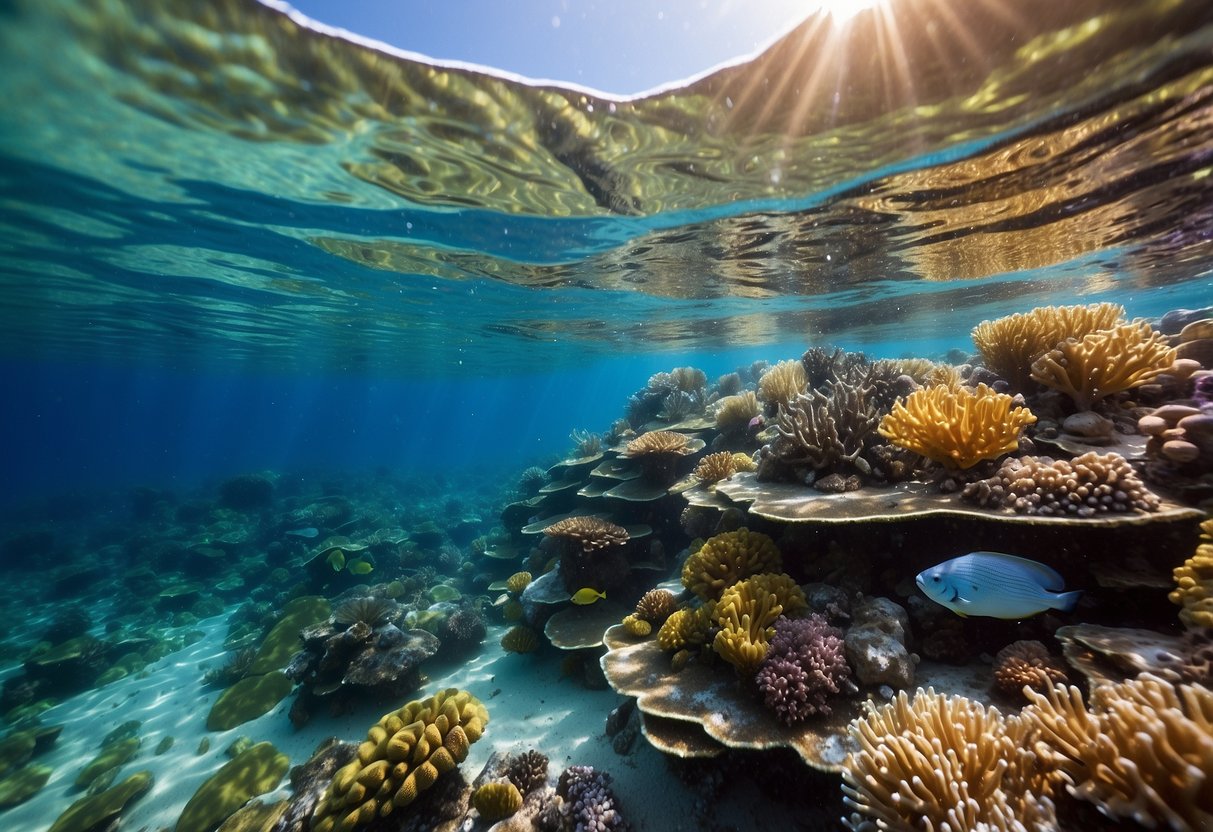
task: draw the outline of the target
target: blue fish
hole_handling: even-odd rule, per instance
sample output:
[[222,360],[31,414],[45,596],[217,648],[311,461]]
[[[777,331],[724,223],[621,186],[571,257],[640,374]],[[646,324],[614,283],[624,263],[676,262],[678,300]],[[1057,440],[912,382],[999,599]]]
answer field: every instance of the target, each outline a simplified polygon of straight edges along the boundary
[[949,560],[920,572],[916,577],[916,584],[928,598],[962,616],[981,616],[1015,620],[1029,617],[1048,609],[1072,611],[1080,595],[1080,591],[1062,592],[1065,583],[1060,575],[1050,567],[1032,560],[995,552],[975,552]]

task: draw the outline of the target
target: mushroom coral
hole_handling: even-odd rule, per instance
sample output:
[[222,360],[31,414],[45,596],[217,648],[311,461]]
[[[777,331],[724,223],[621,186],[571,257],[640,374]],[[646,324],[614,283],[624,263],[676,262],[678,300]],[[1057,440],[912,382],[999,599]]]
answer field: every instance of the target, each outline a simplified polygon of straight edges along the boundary
[[1145,383],[1167,370],[1176,361],[1176,350],[1168,345],[1165,338],[1144,321],[1137,321],[1090,333],[1080,339],[1069,338],[1035,360],[1031,367],[1031,377],[1041,384],[1069,395],[1079,409],[1085,411],[1107,396]]
[[915,391],[903,401],[898,401],[880,423],[879,433],[892,442],[951,468],[967,469],[986,459],[993,459],[1017,449],[1019,430],[1037,419],[1026,407],[1012,407],[1013,397],[997,393],[982,383],[974,390],[963,387],[956,388],[940,385]]
[[1029,723],[961,696],[938,694],[930,688],[918,691],[912,702],[903,690],[886,706],[865,705],[866,714],[850,723],[850,732],[860,749],[848,757],[842,773],[844,802],[856,811],[843,821],[853,830],[1008,830],[1044,830],[1057,828],[1048,784],[1035,764],[1035,756],[1026,746]]
[[1213,828],[1213,711],[1213,691],[1198,685],[1176,685],[1147,673],[1135,679],[1096,687],[1091,694],[1091,709],[1085,708],[1078,688],[1055,686],[1045,694],[1024,690],[1031,702],[1022,715],[1033,726],[1038,739],[1034,747],[1039,758],[1073,797],[1095,804],[1105,814],[1116,819],[1130,819],[1149,828],[1165,827],[1181,832]]
[[1176,587],[1168,596],[1172,602],[1183,607],[1178,616],[1187,628],[1213,628],[1213,519],[1201,523],[1201,540],[1194,554],[1173,570]]
[[707,600],[717,600],[723,590],[745,577],[766,572],[778,572],[782,570],[782,557],[773,540],[764,534],[743,527],[734,531],[721,533],[709,539],[686,560],[681,577],[683,585],[700,598]]
[[420,792],[432,786],[439,776],[452,770],[466,758],[470,744],[480,737],[489,719],[486,707],[468,692],[450,688],[424,700],[415,700],[384,716],[368,730],[367,739],[358,747],[357,758],[337,771],[314,810],[310,827],[313,832],[347,832],[412,803]]
[[1038,358],[1068,338],[1081,338],[1092,332],[1111,328],[1124,318],[1124,308],[1108,302],[1084,306],[1042,307],[990,321],[984,321],[972,330],[972,337],[988,368],[1009,381],[1015,389],[1024,390],[1029,386],[1031,379],[1031,366]]

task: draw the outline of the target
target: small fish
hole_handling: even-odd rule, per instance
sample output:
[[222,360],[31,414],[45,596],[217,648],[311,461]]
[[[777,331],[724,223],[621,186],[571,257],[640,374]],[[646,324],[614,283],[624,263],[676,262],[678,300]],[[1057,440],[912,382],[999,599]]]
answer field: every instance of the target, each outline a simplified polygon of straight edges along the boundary
[[374,567],[372,563],[364,558],[359,557],[349,562],[346,569],[353,575],[365,575],[371,573]]
[[606,593],[597,591],[596,589],[588,587],[579,590],[573,594],[571,599],[574,604],[583,605],[594,604],[597,600],[606,598]]
[[314,527],[306,527],[297,529],[287,530],[284,534],[291,536],[309,539],[315,538],[319,535],[319,531]]
[[975,552],[949,560],[920,572],[916,577],[916,584],[928,598],[962,616],[980,616],[1016,620],[1032,616],[1047,609],[1073,610],[1081,591],[1062,592],[1065,584],[1061,576],[1050,567],[1032,560],[995,552]]
[[336,549],[331,552],[326,560],[335,572],[341,571],[346,566],[346,559],[343,550]]

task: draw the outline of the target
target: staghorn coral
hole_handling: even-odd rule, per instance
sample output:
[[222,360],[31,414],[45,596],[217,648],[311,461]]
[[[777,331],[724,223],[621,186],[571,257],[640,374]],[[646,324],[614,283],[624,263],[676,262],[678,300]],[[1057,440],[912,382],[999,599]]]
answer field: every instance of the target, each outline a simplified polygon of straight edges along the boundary
[[558,521],[543,529],[543,533],[549,537],[559,538],[586,553],[599,551],[621,545],[627,542],[630,536],[626,529],[608,521],[592,516],[575,516]]
[[817,714],[830,714],[828,699],[840,692],[842,683],[849,679],[850,669],[846,661],[841,630],[831,627],[822,615],[813,614],[803,619],[779,618],[774,625],[774,633],[765,656],[754,678],[765,703],[785,725],[796,725]]
[[871,465],[862,455],[872,443],[873,433],[880,421],[880,414],[868,400],[865,386],[849,384],[840,380],[830,386],[828,395],[817,389],[797,396],[781,408],[776,427],[779,435],[760,451],[758,474],[760,480],[782,479],[790,472],[805,468],[817,473],[836,472],[849,466],[866,475],[871,474]]
[[1066,683],[1068,679],[1064,663],[1050,654],[1041,642],[1033,640],[1022,640],[1013,642],[1000,650],[995,656],[993,670],[995,681],[1000,689],[1008,693],[1020,693],[1025,685],[1037,690],[1044,690],[1057,683]]
[[658,631],[658,644],[664,651],[676,651],[691,647],[699,647],[706,644],[715,623],[715,602],[710,602],[702,606],[678,610],[671,614]]
[[712,649],[744,676],[752,676],[765,657],[769,643],[774,633],[774,623],[784,611],[777,594],[768,590],[763,582],[751,579],[738,582],[725,590],[716,606],[716,621],[720,629],[716,634]]
[[500,641],[502,647],[509,652],[518,653],[530,653],[538,649],[540,641],[536,631],[524,625],[516,625],[503,635]]
[[737,394],[724,397],[715,404],[715,411],[714,415],[716,428],[722,433],[727,434],[743,433],[747,430],[752,420],[760,414],[761,410],[758,400],[754,392],[750,391],[743,391]]
[[1176,359],[1176,350],[1170,347],[1164,337],[1143,320],[1088,334],[1080,339],[1070,338],[1035,360],[1031,366],[1031,377],[1042,385],[1068,394],[1080,411],[1090,410],[1093,405],[1109,395],[1146,383],[1170,368]]
[[728,478],[737,472],[736,462],[733,453],[726,451],[721,451],[706,455],[698,463],[693,473],[700,482],[706,485],[711,485]]
[[481,785],[473,791],[471,801],[481,818],[490,823],[512,816],[522,807],[523,797],[516,785],[508,780],[487,782]]
[[333,613],[333,619],[336,623],[351,626],[357,624],[363,624],[372,629],[392,618],[399,608],[395,602],[390,599],[377,597],[357,597],[349,600],[339,605]]
[[633,614],[624,616],[621,623],[630,635],[637,637],[646,637],[652,633],[652,623]]
[[662,623],[677,609],[678,603],[676,596],[670,591],[662,589],[653,589],[646,592],[638,601],[635,608],[636,617],[652,623]]
[[520,594],[531,582],[533,578],[532,574],[528,571],[520,571],[511,575],[506,582],[506,587],[508,591],[516,595]]
[[1124,319],[1125,311],[1119,304],[1099,303],[1085,306],[1041,307],[995,320],[981,322],[972,332],[972,337],[988,368],[1009,381],[1014,389],[1026,390],[1031,386],[1031,365],[1042,355],[1068,338],[1082,338],[1090,333],[1111,328]]
[[782,557],[773,540],[764,534],[743,527],[735,531],[722,533],[709,539],[687,559],[681,574],[682,584],[699,597],[706,600],[716,600],[725,588],[748,576],[765,572],[777,572],[782,570]]
[[986,459],[993,459],[1017,449],[1019,430],[1037,420],[1026,407],[1012,407],[1012,397],[994,391],[980,383],[975,390],[940,385],[915,391],[903,402],[899,401],[880,423],[879,433],[893,443],[954,469],[967,469]]
[[629,827],[617,807],[618,802],[610,786],[610,776],[603,772],[598,772],[590,766],[570,766],[560,775],[556,791],[563,800],[562,813],[574,832],[623,832]]
[[469,746],[480,737],[489,720],[486,707],[468,692],[451,688],[441,691],[428,699],[411,701],[398,710],[385,715],[368,731],[367,738],[358,748],[357,759],[337,770],[314,810],[310,826],[311,832],[347,832],[411,804],[420,792],[432,786],[440,776],[452,770],[466,758]]
[[1213,519],[1202,522],[1200,541],[1193,555],[1172,572],[1177,587],[1167,595],[1172,602],[1182,607],[1178,617],[1187,628],[1213,628]]
[[1081,694],[1075,687],[1052,686],[1045,694],[1024,690],[1032,704],[1023,711],[1024,718],[1036,728],[1036,752],[1072,796],[1092,803],[1111,818],[1135,821],[1152,829],[1162,826],[1181,832],[1209,829],[1213,823],[1213,700],[1213,691],[1198,685],[1176,685],[1147,673],[1134,680],[1098,686],[1091,694],[1090,710],[1083,707]]
[[1070,461],[1028,456],[1007,459],[993,477],[967,484],[962,491],[962,498],[985,507],[1007,506],[1019,513],[1032,515],[1089,517],[1108,512],[1156,511],[1160,503],[1159,498],[1147,489],[1130,464],[1120,455],[1113,453],[1103,455],[1089,452]]
[[758,398],[768,407],[768,412],[773,415],[781,408],[786,406],[805,390],[807,381],[804,365],[800,361],[786,360],[773,365],[764,372],[758,383]]
[[851,830],[970,830],[1040,832],[1057,828],[1048,783],[1037,770],[1032,752],[1026,746],[1028,723],[963,697],[937,694],[931,689],[919,690],[912,700],[901,690],[891,703],[878,707],[866,702],[864,715],[850,723],[849,731],[860,749],[849,756],[842,771],[844,802],[856,811],[843,821]]

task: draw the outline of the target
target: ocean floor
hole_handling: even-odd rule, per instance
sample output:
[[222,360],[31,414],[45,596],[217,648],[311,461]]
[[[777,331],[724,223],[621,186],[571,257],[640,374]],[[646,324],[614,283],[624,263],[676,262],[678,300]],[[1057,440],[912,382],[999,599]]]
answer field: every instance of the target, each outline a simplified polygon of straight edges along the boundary
[[[83,766],[96,755],[101,738],[128,721],[139,720],[140,751],[119,770],[115,783],[137,771],[149,770],[155,778],[153,789],[123,811],[121,830],[171,830],[196,789],[230,759],[225,751],[240,738],[270,742],[290,758],[292,766],[305,762],[322,742],[331,737],[358,743],[378,717],[404,703],[373,702],[337,718],[322,713],[297,730],[287,716],[294,697],[290,695],[266,715],[227,731],[207,731],[205,718],[222,689],[202,684],[205,668],[223,662],[227,614],[207,619],[192,628],[205,632],[205,638],[149,666],[145,672],[75,696],[42,714],[42,724],[64,726],[54,747],[36,759],[55,771],[39,795],[0,814],[0,829],[42,832],[82,793],[72,785]],[[617,754],[605,732],[605,717],[625,699],[610,690],[591,690],[561,673],[561,653],[550,648],[535,654],[506,653],[498,644],[505,627],[491,627],[480,649],[463,663],[427,664],[428,684],[407,698],[422,698],[448,686],[466,689],[486,703],[491,723],[460,768],[470,782],[494,751],[539,750],[549,756],[552,780],[568,765],[589,765],[609,773],[622,811],[634,829],[652,832],[765,828],[789,829],[828,828],[828,816],[816,822],[760,792],[750,776],[710,790],[679,776],[672,766],[679,766],[638,736],[628,755]],[[278,791],[261,798],[269,802],[291,795],[286,778]],[[171,736],[172,747],[157,755],[158,746]],[[761,822],[754,815],[761,806]]]

